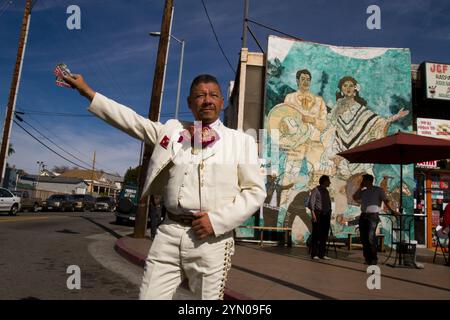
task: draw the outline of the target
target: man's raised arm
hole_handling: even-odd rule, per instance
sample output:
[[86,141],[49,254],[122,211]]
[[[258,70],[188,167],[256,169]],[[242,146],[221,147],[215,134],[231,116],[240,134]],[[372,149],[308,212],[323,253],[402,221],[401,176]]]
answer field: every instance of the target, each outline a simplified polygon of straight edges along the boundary
[[82,95],[92,102],[94,98],[96,92],[85,82],[83,77],[81,76],[83,75],[75,74],[71,76],[66,76],[62,75],[65,81],[68,83]]

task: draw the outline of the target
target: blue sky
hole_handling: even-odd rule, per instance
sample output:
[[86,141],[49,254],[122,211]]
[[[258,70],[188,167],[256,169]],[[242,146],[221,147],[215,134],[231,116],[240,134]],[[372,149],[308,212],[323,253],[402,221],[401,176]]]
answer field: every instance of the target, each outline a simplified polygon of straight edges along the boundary
[[[72,90],[55,86],[52,72],[57,62],[66,62],[74,73],[81,73],[95,90],[132,108],[142,116],[148,114],[158,39],[147,35],[152,31],[159,31],[164,4],[162,0],[38,0],[33,11],[16,108],[25,112],[23,119],[41,132],[41,135],[26,124],[21,124],[51,147],[71,160],[84,166],[91,162],[95,150],[98,169],[124,174],[128,167],[137,165],[139,160],[140,143],[94,117],[80,117],[56,116],[57,113],[87,114],[87,101]],[[409,48],[412,56],[412,64],[427,61],[450,63],[450,3],[446,0],[410,0],[372,1],[350,0],[250,0],[249,18],[258,22],[309,41],[334,45]],[[186,104],[186,99],[191,79],[201,73],[210,73],[219,78],[225,95],[229,83],[235,76],[219,49],[200,0],[174,0],[173,36],[186,41],[180,108],[180,118],[192,120]],[[0,17],[0,118],[4,118],[16,53],[25,0],[12,0]],[[242,33],[243,0],[204,0],[220,41],[235,70],[237,65]],[[44,161],[48,168],[58,165],[74,166],[55,155],[39,144],[15,124],[10,138],[16,152],[7,161],[31,173],[37,173],[37,161]],[[177,87],[180,45],[172,40],[170,50],[162,108],[162,122],[173,117]],[[74,4],[81,8],[81,30],[70,30],[66,28],[67,7]],[[381,8],[381,30],[370,30],[366,27],[367,7],[374,4]],[[250,23],[253,32],[266,51],[267,35],[275,33]],[[42,134],[78,158],[74,158],[45,139]],[[260,51],[249,34],[249,47],[251,51]],[[0,8],[10,2],[0,0]]]

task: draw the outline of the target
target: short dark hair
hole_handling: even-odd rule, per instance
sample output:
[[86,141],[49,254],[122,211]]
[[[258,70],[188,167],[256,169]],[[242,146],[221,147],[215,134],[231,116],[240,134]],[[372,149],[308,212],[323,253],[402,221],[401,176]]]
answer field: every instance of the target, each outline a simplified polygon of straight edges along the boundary
[[330,180],[329,176],[325,175],[322,175],[319,179],[319,183],[321,186],[324,182],[329,181],[330,181]]
[[368,182],[373,183],[374,179],[375,178],[371,175],[369,174],[365,174],[362,176],[363,180],[363,181],[367,181]]
[[220,90],[220,85],[216,77],[213,76],[208,74],[201,74],[194,78],[194,79],[191,84],[190,89],[190,93],[191,93],[194,87],[201,83],[214,83],[218,85]]
[[312,76],[310,72],[308,71],[310,70],[304,69],[297,71],[296,75],[296,79],[299,80],[301,74],[305,74],[309,75],[310,79],[311,80],[312,80]]

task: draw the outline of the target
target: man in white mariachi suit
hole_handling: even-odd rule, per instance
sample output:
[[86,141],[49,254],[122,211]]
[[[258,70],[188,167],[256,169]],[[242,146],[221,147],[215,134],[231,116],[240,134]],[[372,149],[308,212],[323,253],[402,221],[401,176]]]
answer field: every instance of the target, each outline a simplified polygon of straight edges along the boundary
[[[203,148],[199,148],[186,138],[188,124],[175,120],[170,120],[165,124],[154,122],[137,114],[132,110],[92,90],[79,74],[64,79],[92,102],[88,110],[107,122],[134,137],[155,146],[150,161],[143,195],[162,194],[168,212],[166,220],[159,228],[148,255],[139,298],[144,299],[170,299],[183,279],[187,277],[191,291],[200,299],[222,299],[228,270],[231,268],[231,256],[234,251],[232,231],[261,207],[266,195],[263,177],[260,173],[258,161],[257,146],[253,138],[236,130],[226,128],[218,118],[224,102],[220,87],[215,77],[208,75],[200,75],[193,80],[188,99],[188,104],[195,118],[213,134],[212,143]],[[158,187],[163,190],[159,194]]]

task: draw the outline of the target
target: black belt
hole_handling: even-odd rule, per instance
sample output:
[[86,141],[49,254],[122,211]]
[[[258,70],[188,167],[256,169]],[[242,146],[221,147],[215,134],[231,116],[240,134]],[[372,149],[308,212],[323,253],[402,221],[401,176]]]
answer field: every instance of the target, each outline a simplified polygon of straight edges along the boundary
[[168,211],[167,210],[167,215],[169,219],[178,223],[185,226],[190,226],[192,225],[192,221],[196,219],[193,215],[183,214],[174,214]]

